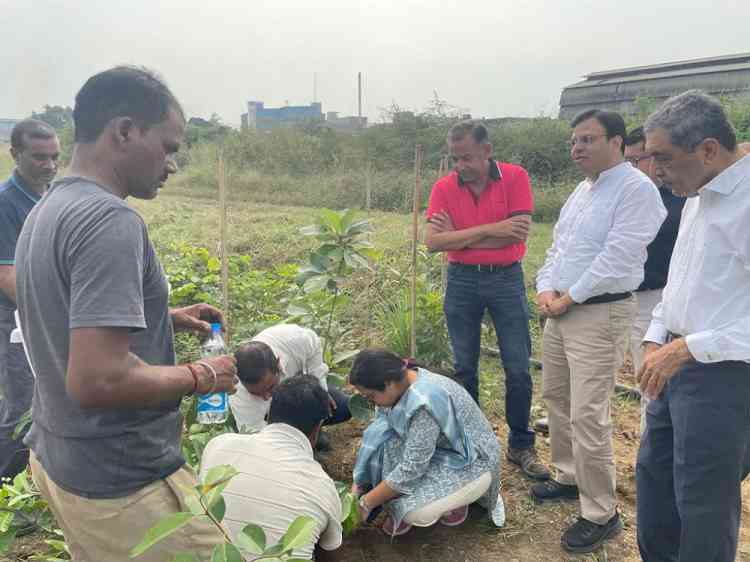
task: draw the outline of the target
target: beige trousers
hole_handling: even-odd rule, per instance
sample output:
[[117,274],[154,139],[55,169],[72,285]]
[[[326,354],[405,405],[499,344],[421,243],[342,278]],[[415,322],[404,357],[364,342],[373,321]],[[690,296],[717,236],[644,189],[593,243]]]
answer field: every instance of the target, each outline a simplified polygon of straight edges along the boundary
[[135,559],[129,557],[130,550],[140,543],[148,529],[164,517],[180,511],[190,511],[184,502],[181,486],[192,487],[198,484],[195,474],[185,466],[165,479],[157,481],[127,497],[112,499],[88,499],[68,492],[58,487],[50,478],[32,452],[30,458],[33,480],[48,503],[63,532],[74,562],[168,562],[178,553],[192,553],[202,560],[209,560],[215,545],[223,543],[223,537],[219,530],[204,518],[196,518],[166,539],[160,542]]
[[610,401],[615,385],[615,375],[622,363],[635,313],[635,303],[632,297],[625,300],[602,304],[574,305],[561,317],[549,319],[545,326],[543,338],[543,396],[548,409],[552,465],[556,471],[558,482],[569,485],[577,484],[579,488],[582,517],[597,524],[603,524],[613,516],[616,509],[615,478]]
[[[662,294],[662,289],[654,289],[635,293],[637,308],[636,316],[631,330],[630,339],[630,350],[635,374],[636,376],[641,367],[643,362],[643,354],[642,341],[651,323],[653,310],[661,300]],[[644,394],[641,398],[641,416],[640,429],[641,435],[645,431],[646,423],[646,410],[649,400]]]

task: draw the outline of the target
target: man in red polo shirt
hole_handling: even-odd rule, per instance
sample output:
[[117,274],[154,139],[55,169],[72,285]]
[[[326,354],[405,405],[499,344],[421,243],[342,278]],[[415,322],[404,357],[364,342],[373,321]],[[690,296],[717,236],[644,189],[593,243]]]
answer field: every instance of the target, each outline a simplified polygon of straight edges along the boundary
[[529,428],[532,383],[529,371],[530,343],[527,300],[521,262],[526,250],[525,243],[531,222],[533,200],[527,172],[519,166],[497,162],[491,158],[492,149],[485,126],[479,122],[463,121],[452,127],[448,135],[448,145],[456,167],[453,172],[437,181],[432,190],[427,214],[428,224],[425,242],[430,251],[447,251],[449,261],[448,282],[444,303],[444,310],[453,350],[455,375],[478,403],[478,364],[480,352],[481,322],[485,311],[489,311],[495,327],[506,383],[505,419],[510,429],[507,457],[511,461],[519,465],[527,476],[540,480],[549,479],[549,471],[537,460],[534,433]]

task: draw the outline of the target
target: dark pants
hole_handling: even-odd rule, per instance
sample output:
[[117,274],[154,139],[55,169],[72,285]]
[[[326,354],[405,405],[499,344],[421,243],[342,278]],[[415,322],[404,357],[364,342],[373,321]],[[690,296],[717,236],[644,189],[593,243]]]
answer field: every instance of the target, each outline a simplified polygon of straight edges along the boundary
[[15,440],[13,434],[23,415],[30,409],[33,394],[34,382],[22,345],[9,342],[10,334],[15,326],[13,311],[0,307],[0,476],[12,478],[27,466],[29,452],[22,442],[25,431]]
[[509,448],[527,448],[534,445],[534,433],[529,428],[529,421],[532,392],[532,382],[529,372],[529,359],[531,351],[528,305],[521,264],[517,263],[507,268],[492,272],[471,270],[455,265],[449,266],[444,309],[453,351],[455,376],[478,404],[479,385],[478,366],[480,352],[481,324],[485,311],[489,312],[494,325],[503,368],[505,373],[506,398],[505,403],[506,421],[510,429]]
[[328,391],[329,394],[336,404],[336,408],[332,416],[327,419],[324,423],[324,425],[336,425],[348,421],[352,416],[348,406],[348,400],[351,397],[335,387],[329,384]]
[[648,404],[646,429],[643,435],[637,463],[637,483],[638,543],[644,562],[733,562],[735,558],[741,511],[741,481],[746,472],[750,454],[750,364],[736,362],[705,364],[691,362],[683,367],[670,381],[660,397]]

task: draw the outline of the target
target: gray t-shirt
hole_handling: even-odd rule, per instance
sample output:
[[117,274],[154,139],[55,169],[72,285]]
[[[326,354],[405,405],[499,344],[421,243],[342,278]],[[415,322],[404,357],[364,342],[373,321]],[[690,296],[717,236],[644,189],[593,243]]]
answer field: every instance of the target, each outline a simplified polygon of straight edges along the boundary
[[67,491],[90,498],[123,497],[179,469],[184,463],[180,448],[181,417],[177,400],[153,408],[83,409],[66,394],[65,383],[71,329],[89,327],[125,327],[131,329],[130,351],[151,365],[173,365],[175,361],[172,326],[168,308],[168,284],[141,217],[122,200],[84,178],[66,178],[55,183],[29,215],[19,237],[16,256],[18,305],[23,331],[37,379],[33,402],[33,425],[25,440],[55,483]]

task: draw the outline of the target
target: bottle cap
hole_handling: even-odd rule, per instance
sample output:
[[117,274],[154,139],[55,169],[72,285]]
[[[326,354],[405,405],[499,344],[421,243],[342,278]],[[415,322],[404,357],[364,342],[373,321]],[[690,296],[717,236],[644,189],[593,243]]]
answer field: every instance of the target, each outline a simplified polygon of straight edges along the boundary
[[222,331],[222,327],[221,323],[217,323],[219,322],[215,323],[211,323],[211,327],[212,333],[219,333]]

